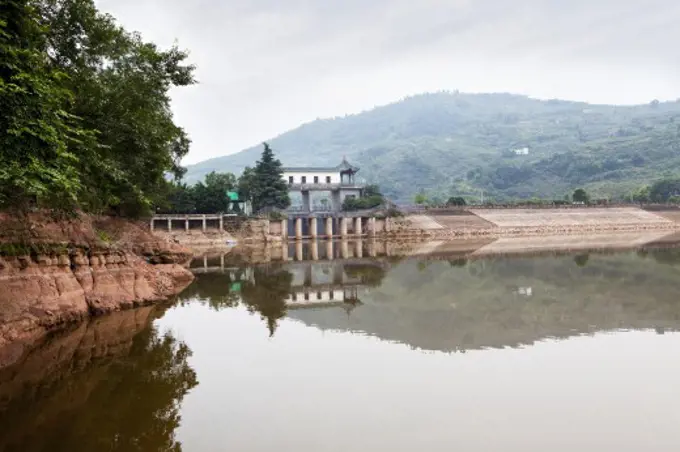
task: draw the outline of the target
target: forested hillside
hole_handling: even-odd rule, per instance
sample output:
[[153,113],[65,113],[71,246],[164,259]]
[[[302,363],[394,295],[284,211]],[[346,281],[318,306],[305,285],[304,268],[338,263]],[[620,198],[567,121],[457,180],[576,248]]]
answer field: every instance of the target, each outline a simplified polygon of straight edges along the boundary
[[[640,106],[608,106],[556,100],[542,101],[511,94],[467,94],[442,92],[420,95],[355,115],[314,121],[269,141],[283,165],[335,165],[344,156],[361,167],[361,175],[369,182],[378,184],[388,196],[402,201],[409,200],[420,190],[444,199],[450,195],[478,196],[483,189],[487,197],[499,200],[536,197],[560,199],[577,187],[584,187],[595,197],[629,197],[634,189],[663,177],[672,177],[680,173],[680,102],[660,103],[656,101]],[[239,172],[246,166],[252,166],[259,156],[260,148],[255,147],[236,154],[209,160],[189,167],[187,177],[188,182],[196,182],[213,170]]]

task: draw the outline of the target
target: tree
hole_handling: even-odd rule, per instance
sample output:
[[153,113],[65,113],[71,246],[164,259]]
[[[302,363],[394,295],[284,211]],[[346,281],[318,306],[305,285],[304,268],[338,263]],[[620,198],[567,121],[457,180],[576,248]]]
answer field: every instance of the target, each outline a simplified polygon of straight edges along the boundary
[[236,177],[231,173],[217,173],[213,171],[206,176],[205,183],[200,182],[193,187],[197,213],[213,213],[228,212],[230,201],[226,192],[235,190],[236,184]]
[[423,205],[427,203],[427,198],[424,192],[420,191],[415,197],[414,200],[417,205]]
[[447,206],[464,206],[467,204],[464,198],[460,197],[450,197],[447,202]]
[[184,63],[187,53],[175,47],[163,50],[118,26],[111,16],[98,11],[93,0],[7,0],[2,3],[0,19],[0,112],[0,154],[3,164],[0,170],[0,206],[32,203],[53,208],[68,209],[80,208],[94,212],[106,211],[130,215],[143,214],[166,199],[169,188],[165,176],[169,172],[181,177],[180,159],[188,152],[190,141],[182,129],[173,123],[168,91],[173,87],[193,84],[193,67]]
[[43,49],[45,42],[45,31],[38,23],[38,13],[28,0],[11,0],[3,2],[0,12],[0,159],[0,206],[14,206],[25,207],[30,202],[69,209],[75,206],[84,188],[78,171],[79,159],[68,147],[73,144],[90,136],[81,126],[78,119],[66,112],[72,100],[72,93],[62,86],[65,74],[48,66]]
[[650,187],[649,194],[651,201],[656,202],[668,202],[670,198],[679,194],[680,194],[680,179],[666,178],[668,179],[663,179],[656,182]]
[[587,193],[584,189],[580,188],[579,188],[574,191],[574,192],[572,196],[573,202],[582,203],[587,203],[589,198]]
[[273,208],[286,209],[290,204],[290,199],[286,182],[283,179],[283,171],[281,162],[275,158],[273,152],[267,143],[263,143],[264,148],[261,158],[256,164],[254,171],[253,185],[250,187],[251,191],[253,208],[255,211],[268,210]]
[[250,167],[246,167],[243,172],[238,181],[238,189],[239,195],[242,199],[251,200],[253,192],[256,182],[256,177],[254,169]]

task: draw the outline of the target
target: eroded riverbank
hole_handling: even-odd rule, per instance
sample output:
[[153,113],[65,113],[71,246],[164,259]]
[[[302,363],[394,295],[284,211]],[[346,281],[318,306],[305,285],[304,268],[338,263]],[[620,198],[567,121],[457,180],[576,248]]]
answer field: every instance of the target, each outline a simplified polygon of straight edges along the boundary
[[0,219],[0,334],[0,365],[11,363],[17,360],[48,332],[65,328],[93,316],[167,300],[191,283],[193,276],[183,265],[190,256],[189,250],[155,237],[133,222],[110,218],[83,216],[68,220],[57,220],[43,214],[34,214],[24,218],[1,214]]

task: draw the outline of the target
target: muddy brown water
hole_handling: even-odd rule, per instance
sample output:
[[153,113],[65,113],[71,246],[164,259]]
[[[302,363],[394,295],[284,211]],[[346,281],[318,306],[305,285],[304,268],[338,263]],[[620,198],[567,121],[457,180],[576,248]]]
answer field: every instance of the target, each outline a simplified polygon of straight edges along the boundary
[[648,250],[468,259],[464,256],[358,258],[325,260],[300,259],[257,266],[210,267],[173,303],[101,317],[51,338],[13,367],[0,370],[0,451],[412,451],[680,451],[680,249],[657,248]]

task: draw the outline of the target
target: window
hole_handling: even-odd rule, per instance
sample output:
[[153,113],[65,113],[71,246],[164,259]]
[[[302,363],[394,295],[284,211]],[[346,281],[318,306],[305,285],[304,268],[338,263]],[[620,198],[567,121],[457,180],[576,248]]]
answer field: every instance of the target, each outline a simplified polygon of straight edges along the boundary
[[331,183],[331,176],[326,176],[326,183],[329,184]]
[[304,184],[306,183],[306,176],[302,176],[301,179],[301,183]]
[[294,176],[289,176],[288,180],[289,182],[289,184],[293,184],[294,182]]
[[314,184],[318,184],[319,182],[319,178],[318,176],[314,176]]

